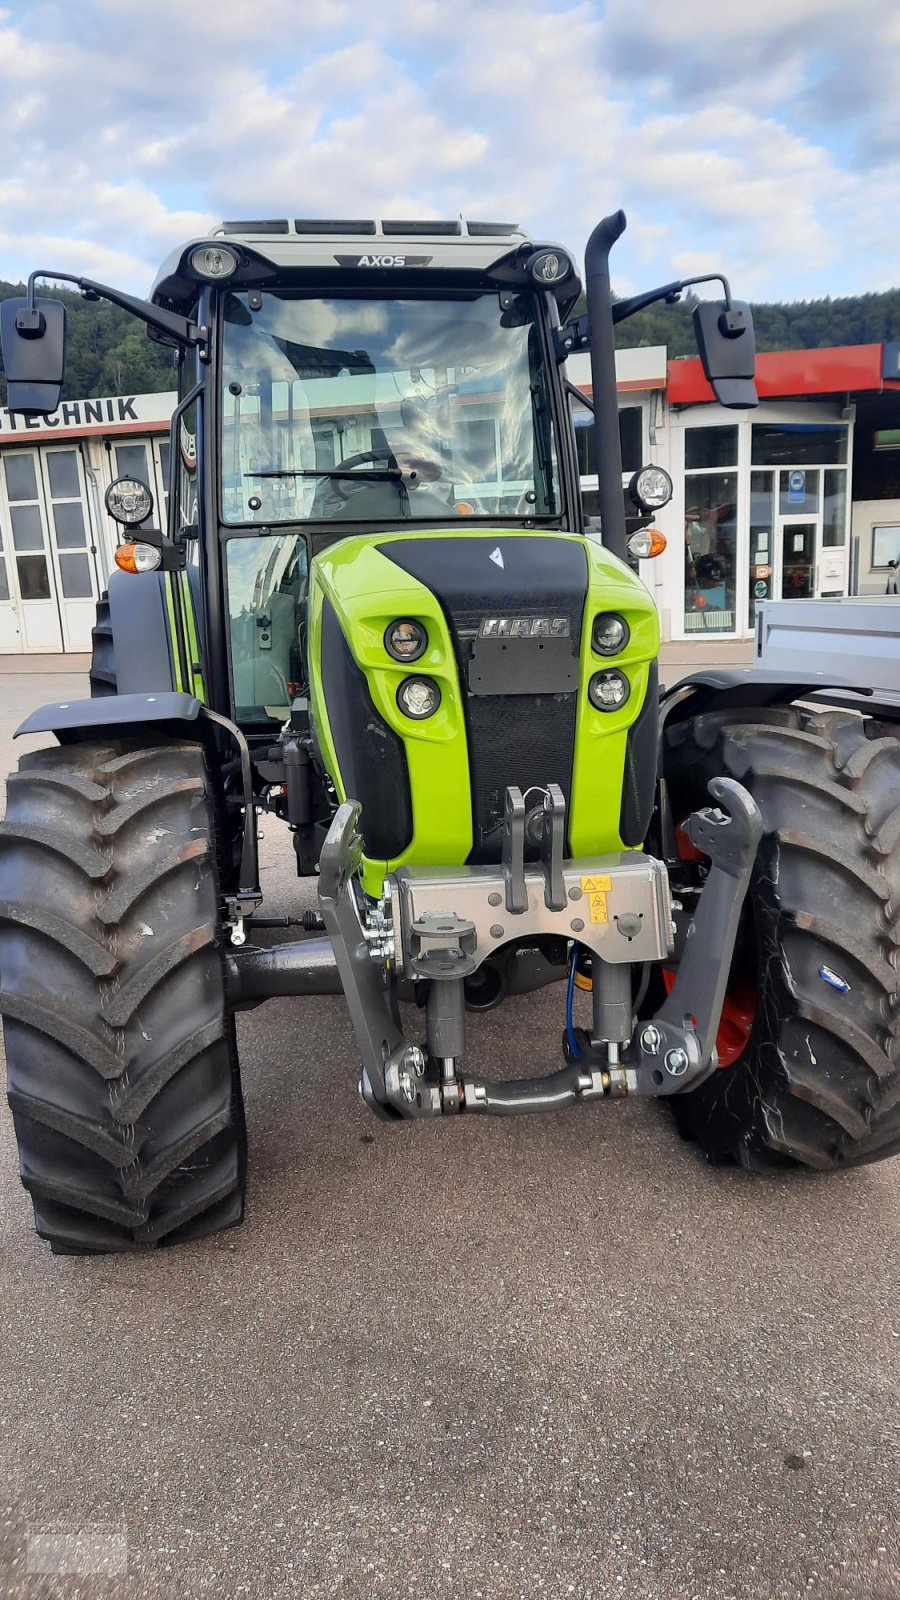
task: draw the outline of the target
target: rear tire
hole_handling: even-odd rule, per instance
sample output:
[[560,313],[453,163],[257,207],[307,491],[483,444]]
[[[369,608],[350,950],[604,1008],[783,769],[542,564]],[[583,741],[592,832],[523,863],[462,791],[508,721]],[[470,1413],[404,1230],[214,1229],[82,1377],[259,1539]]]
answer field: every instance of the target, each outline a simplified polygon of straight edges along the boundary
[[98,600],[96,621],[92,631],[92,655],[89,676],[91,699],[114,695],[118,693],[114,643],[108,595],[105,591]]
[[706,787],[711,776],[728,774],[747,786],[762,811],[764,828],[731,980],[756,983],[757,1007],[750,1037],[735,1064],[718,1070],[695,1091],[669,1100],[681,1132],[699,1144],[710,1159],[764,1170],[798,1165],[825,1171],[882,1159],[900,1151],[900,971],[900,740],[892,726],[838,711],[816,713],[794,707],[709,714],[666,731],[665,771],[676,821],[709,800]]
[[8,1071],[8,1092],[18,1143],[22,1181],[32,1196],[37,1232],[59,1252],[93,1253],[153,1248],[201,1237],[242,1221],[244,1197],[245,1133],[233,1022],[227,1007],[222,953],[218,943],[219,894],[212,786],[201,747],[164,741],[149,748],[129,742],[68,746],[27,754],[9,780],[7,816],[0,828],[0,998]]

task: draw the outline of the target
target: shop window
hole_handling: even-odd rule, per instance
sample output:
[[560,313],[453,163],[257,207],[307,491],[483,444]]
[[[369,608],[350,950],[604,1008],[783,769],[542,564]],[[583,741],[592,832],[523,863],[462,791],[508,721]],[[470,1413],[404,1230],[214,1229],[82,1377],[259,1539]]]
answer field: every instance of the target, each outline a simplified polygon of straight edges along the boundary
[[748,619],[749,627],[754,627],[756,603],[771,598],[773,594],[773,567],[775,550],[774,489],[775,474],[771,471],[755,471],[751,473],[750,492]]
[[804,513],[818,514],[819,506],[819,485],[820,473],[816,470],[802,468],[782,469],[779,475],[779,514],[783,516]]
[[8,497],[11,502],[36,500],[38,496],[34,457],[31,453],[24,455],[10,454],[5,457],[4,464]]
[[75,450],[52,450],[47,452],[46,457],[50,486],[51,498],[56,499],[80,499],[81,491]]
[[58,549],[84,548],[86,542],[83,509],[82,504],[77,501],[54,503],[53,514]]
[[[630,475],[644,465],[643,420],[643,409],[641,405],[621,407],[619,411],[620,440],[623,472]],[[573,414],[579,474],[583,478],[597,475],[593,417],[587,407],[573,402]]]
[[19,589],[22,600],[49,600],[51,596],[49,577],[46,558],[42,555],[17,556],[17,568]]
[[891,450],[896,451],[900,450],[900,427],[890,429],[876,429],[873,438],[873,447],[874,451]]
[[738,427],[734,425],[719,426],[689,427],[685,429],[685,470],[730,467],[736,466],[738,461]]
[[900,562],[900,524],[877,524],[872,527],[872,544],[871,567],[885,569],[898,566]]
[[620,407],[619,414],[619,424],[623,471],[631,474],[639,470],[644,463],[643,454],[643,410],[641,406]]
[[0,529],[0,601],[9,601],[10,597],[9,582],[8,578],[2,531]]
[[847,427],[842,424],[756,424],[752,425],[751,461],[753,465],[768,466],[790,466],[844,464],[847,458]]
[[687,474],[685,481],[685,629],[688,633],[731,633],[735,632],[736,544],[737,522],[737,474],[733,472],[707,472],[702,474]]
[[842,546],[846,543],[847,531],[846,498],[846,472],[842,470],[826,470],[824,474],[823,546]]
[[44,541],[40,507],[36,505],[24,505],[20,504],[11,506],[10,511],[14,546],[17,551],[39,551],[44,549]]
[[89,561],[86,553],[78,554],[59,554],[59,564],[63,595],[67,599],[91,598],[93,594]]

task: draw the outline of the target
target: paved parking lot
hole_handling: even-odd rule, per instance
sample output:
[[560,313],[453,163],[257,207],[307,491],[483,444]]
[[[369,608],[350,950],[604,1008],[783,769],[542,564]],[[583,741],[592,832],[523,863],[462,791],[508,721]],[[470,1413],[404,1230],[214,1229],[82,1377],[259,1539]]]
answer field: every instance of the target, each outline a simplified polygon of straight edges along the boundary
[[[759,1180],[705,1166],[654,1104],[607,1105],[554,1117],[392,1129],[372,1119],[356,1098],[353,1043],[342,999],[272,1003],[239,1021],[252,1161],[248,1220],[242,1230],[179,1252],[105,1260],[55,1259],[33,1234],[29,1202],[18,1181],[9,1117],[0,1118],[0,1456],[0,1589],[9,1600],[42,1597],[383,1597],[388,1600],[534,1600],[534,1596],[643,1600],[885,1599],[899,1594],[900,1161],[831,1179]],[[478,1020],[473,1056],[525,1073],[556,1055],[562,998],[554,989]],[[11,766],[14,722],[37,702],[87,692],[83,678],[0,677],[0,769]],[[290,856],[271,824],[264,845],[264,884],[276,915],[298,903]],[[91,1551],[106,1571],[91,1578],[37,1576],[27,1565],[88,1564]]]

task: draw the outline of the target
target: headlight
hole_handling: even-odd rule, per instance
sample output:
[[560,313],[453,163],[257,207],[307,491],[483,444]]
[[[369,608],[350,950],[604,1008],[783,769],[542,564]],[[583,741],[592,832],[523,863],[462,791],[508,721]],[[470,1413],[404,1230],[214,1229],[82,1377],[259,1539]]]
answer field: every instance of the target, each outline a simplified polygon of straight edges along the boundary
[[420,658],[426,650],[428,641],[425,629],[417,622],[407,619],[399,619],[389,625],[384,636],[385,649],[394,659],[404,662],[412,662]]
[[217,245],[203,245],[192,251],[190,258],[190,266],[200,276],[209,279],[220,279],[230,276],[238,267],[238,257],[230,248]]
[[627,645],[630,635],[629,626],[623,618],[615,614],[607,613],[596,617],[593,624],[592,635],[592,647],[597,653],[608,656],[617,654]]
[[571,271],[571,261],[562,251],[546,250],[538,252],[532,256],[528,264],[532,276],[538,284],[549,285],[562,281]]
[[630,694],[629,680],[622,672],[615,670],[606,670],[595,674],[591,679],[588,688],[589,699],[596,709],[606,712],[617,710],[627,702]]
[[671,478],[665,470],[653,465],[647,465],[634,474],[629,483],[629,494],[633,502],[643,510],[649,511],[660,509],[672,499],[673,487]]
[[122,477],[111,483],[105,494],[105,502],[108,513],[119,523],[126,526],[136,526],[142,523],[151,515],[153,508],[153,498],[149,487],[139,479]]
[[411,678],[404,679],[397,692],[397,700],[400,708],[405,715],[415,720],[423,720],[432,716],[440,704],[441,694],[437,684],[426,678]]

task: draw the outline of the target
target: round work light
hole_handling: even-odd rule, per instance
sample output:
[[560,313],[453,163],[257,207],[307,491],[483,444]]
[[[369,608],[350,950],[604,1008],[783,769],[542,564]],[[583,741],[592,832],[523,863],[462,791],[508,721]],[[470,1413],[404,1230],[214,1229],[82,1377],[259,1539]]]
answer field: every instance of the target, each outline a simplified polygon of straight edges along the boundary
[[105,495],[105,503],[108,512],[116,521],[125,526],[136,526],[146,521],[153,511],[153,498],[149,487],[139,479],[124,477],[112,481]]
[[397,692],[398,705],[405,715],[414,720],[424,720],[433,715],[440,705],[441,695],[437,684],[426,678],[411,677],[404,680]]
[[620,652],[627,645],[630,635],[630,630],[626,621],[616,614],[608,613],[596,616],[592,631],[592,647],[598,653],[610,657]]
[[426,650],[428,641],[425,629],[418,622],[408,619],[398,619],[389,625],[384,636],[385,649],[394,659],[403,662],[412,662],[420,658]]
[[659,510],[671,500],[673,492],[673,482],[667,471],[654,465],[648,465],[643,467],[632,476],[629,485],[629,494],[633,502],[645,511]]
[[596,673],[591,679],[588,688],[589,699],[594,707],[600,711],[607,712],[618,710],[627,702],[630,694],[630,686],[628,678],[620,671],[612,669]]

